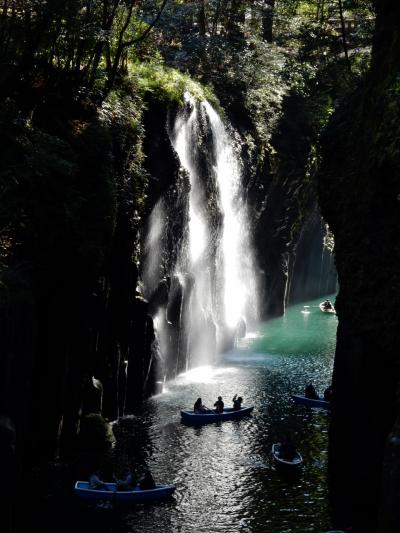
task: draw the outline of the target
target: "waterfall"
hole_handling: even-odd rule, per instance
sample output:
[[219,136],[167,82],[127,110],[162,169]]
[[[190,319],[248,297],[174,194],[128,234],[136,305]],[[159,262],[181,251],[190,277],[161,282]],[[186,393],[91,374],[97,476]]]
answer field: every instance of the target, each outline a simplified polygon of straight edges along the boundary
[[204,182],[199,172],[198,157],[198,139],[201,133],[201,128],[199,118],[200,109],[194,100],[189,95],[185,95],[188,108],[177,116],[171,137],[171,141],[178,155],[181,165],[187,173],[190,181],[188,237],[189,241],[189,255],[184,246],[176,269],[181,272],[187,270],[192,287],[190,293],[190,306],[184,318],[189,340],[188,350],[191,364],[197,366],[211,362],[216,355],[215,334],[217,319],[213,302],[212,273],[212,255],[210,251],[210,229],[207,217],[207,200]]
[[145,244],[143,252],[143,267],[144,265],[142,276],[144,297],[148,298],[150,296],[151,292],[157,285],[160,279],[160,274],[162,267],[163,228],[165,221],[165,214],[162,200],[159,200],[153,209],[150,215],[147,227]]
[[230,329],[238,326],[241,320],[245,320],[253,326],[258,317],[256,280],[252,248],[250,243],[249,224],[242,182],[242,175],[238,159],[235,153],[232,140],[220,117],[208,102],[202,102],[210,122],[214,140],[215,164],[215,171],[220,197],[223,220],[222,242],[224,299],[225,322]]
[[[186,200],[187,214],[185,226],[182,230],[175,261],[166,275],[169,285],[168,307],[171,298],[172,286],[181,286],[179,303],[173,304],[175,321],[179,321],[179,338],[175,343],[175,349],[164,345],[169,343],[165,330],[173,330],[173,320],[169,318],[169,309],[164,313],[157,312],[157,324],[160,347],[166,353],[174,353],[177,360],[181,359],[184,350],[187,367],[213,363],[217,355],[225,348],[233,345],[235,338],[243,336],[247,327],[255,326],[257,319],[257,288],[245,194],[242,182],[241,164],[235,150],[234,138],[218,114],[208,101],[197,102],[189,95],[185,95],[186,106],[176,116],[170,132],[170,140],[179,159],[182,170],[190,184]],[[162,255],[160,237],[164,230],[167,207],[161,208],[158,203],[150,218],[145,245],[147,261],[150,271],[142,276],[145,284],[151,284],[150,292],[155,290],[160,278],[156,282],[157,262]]]

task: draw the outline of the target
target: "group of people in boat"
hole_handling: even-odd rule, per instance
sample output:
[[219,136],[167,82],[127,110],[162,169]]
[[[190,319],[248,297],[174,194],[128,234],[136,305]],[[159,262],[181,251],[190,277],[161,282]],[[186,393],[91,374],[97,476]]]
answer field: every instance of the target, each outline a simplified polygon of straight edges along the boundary
[[[194,405],[194,409],[193,410],[195,414],[206,414],[219,413],[223,413],[225,405],[221,396],[218,396],[217,400],[214,404],[214,410],[207,407],[202,403],[202,399],[200,398],[197,399]],[[238,397],[236,393],[232,399],[233,406],[233,410],[240,410],[242,407],[243,398],[240,396]]]
[[[146,468],[142,477],[137,481],[131,471],[126,472],[125,477],[121,478],[118,477],[113,474],[113,478],[117,491],[130,491],[134,489],[138,486],[141,490],[150,490],[155,488],[156,486],[154,479],[149,469]],[[90,489],[99,490],[111,490],[107,484],[100,477],[100,473],[97,469],[88,479]]]
[[[279,454],[280,458],[286,461],[291,461],[295,458],[297,453],[296,448],[289,434],[286,434],[282,440],[280,445]],[[306,398],[318,400],[321,399],[317,393],[315,387],[311,381],[305,388],[305,396]],[[332,385],[329,385],[324,392],[323,399],[326,401],[331,401],[332,397],[333,391]]]
[[329,299],[327,299],[321,304],[324,309],[328,311],[329,310],[334,310],[334,306],[333,305]]
[[[321,399],[317,393],[313,384],[311,382],[306,386],[305,391],[305,397],[309,399],[321,400],[319,399]],[[323,396],[323,400],[326,401],[330,402],[332,400],[333,390],[332,385],[329,385],[325,390]]]

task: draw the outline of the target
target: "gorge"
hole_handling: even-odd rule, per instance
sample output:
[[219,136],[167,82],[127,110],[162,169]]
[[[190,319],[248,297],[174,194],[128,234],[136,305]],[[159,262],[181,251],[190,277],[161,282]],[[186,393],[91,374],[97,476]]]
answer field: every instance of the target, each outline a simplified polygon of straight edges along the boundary
[[[2,491],[6,533],[26,530],[26,518],[17,512],[22,485],[36,483],[56,502],[65,497],[76,473],[102,464],[100,458],[117,452],[141,462],[157,456],[159,473],[168,476],[168,462],[148,450],[157,443],[184,465],[189,448],[220,436],[234,457],[238,435],[247,442],[248,434],[232,425],[224,432],[183,433],[171,414],[180,398],[189,403],[191,394],[231,395],[228,385],[245,387],[260,413],[247,428],[255,442],[247,444],[261,468],[235,463],[250,499],[249,479],[257,481],[254,495],[276,481],[265,469],[266,444],[284,430],[282,419],[298,435],[312,466],[304,477],[304,493],[313,479],[331,503],[309,528],[352,528],[352,533],[398,532],[400,521],[397,505],[400,479],[398,325],[399,125],[400,11],[392,0],[343,2],[349,30],[336,22],[343,16],[342,2],[264,1],[250,7],[244,2],[112,2],[40,3],[24,1],[14,5],[1,3],[0,139],[0,420]],[[297,415],[284,400],[306,377],[324,387],[332,369],[334,394],[331,419]],[[312,343],[301,345],[301,328],[312,325],[310,337],[334,338],[333,324],[300,314],[301,307],[337,293],[337,345],[326,352]],[[259,513],[261,522],[246,522],[242,506],[234,527],[226,516],[210,531],[261,531],[271,519],[277,532],[284,522],[289,531],[305,531],[305,522],[286,512],[282,500],[278,510]],[[207,370],[203,388],[185,384],[187,397],[175,392],[199,365]],[[313,453],[324,454],[328,446],[327,475],[321,482]],[[296,347],[297,359],[287,346],[274,352],[274,329]],[[172,531],[186,498],[185,493],[168,525],[154,511],[166,531]],[[122,520],[114,531],[132,532],[142,518],[136,514],[129,526]],[[274,509],[274,498],[261,501],[255,495],[252,503]],[[302,326],[285,329],[295,310]],[[208,472],[218,472],[218,464],[205,455]],[[192,491],[182,472],[171,468],[183,485]],[[306,442],[304,427],[314,436],[315,449]],[[110,442],[110,426],[118,433],[115,445]],[[45,498],[37,497],[31,507],[41,506]],[[271,343],[260,348],[258,337]]]

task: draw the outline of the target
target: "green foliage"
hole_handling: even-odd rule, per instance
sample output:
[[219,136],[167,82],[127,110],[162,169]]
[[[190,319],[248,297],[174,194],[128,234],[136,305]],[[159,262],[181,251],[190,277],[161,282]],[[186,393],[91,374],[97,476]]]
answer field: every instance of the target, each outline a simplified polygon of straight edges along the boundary
[[189,76],[175,69],[167,67],[163,65],[153,62],[151,63],[136,63],[132,65],[129,70],[129,79],[138,92],[143,95],[150,93],[155,99],[172,103],[184,104],[184,92],[189,92],[193,97],[199,100],[208,100],[216,103],[216,98],[211,89],[203,85]]
[[145,157],[142,146],[144,136],[143,121],[143,114],[145,106],[143,96],[133,87],[129,80],[125,80],[124,85],[110,92],[99,110],[99,115],[101,122],[108,130],[116,150],[116,167],[114,167],[114,179],[116,183],[117,202],[121,213],[127,216],[135,226],[140,220],[144,210],[147,196],[148,176],[143,167]]
[[282,50],[273,45],[263,42],[255,42],[243,51],[237,64],[236,71],[236,78],[244,88],[244,104],[255,126],[257,142],[264,146],[268,143],[281,115],[282,98],[287,93],[289,86],[285,78],[284,73],[287,66],[286,58]]
[[75,120],[65,120],[72,110],[57,110],[58,119],[54,126],[54,110],[45,108],[37,110],[38,120],[34,116],[32,121],[21,120],[18,111],[10,106],[4,106],[0,114],[1,132],[0,140],[4,154],[0,174],[0,225],[2,229],[0,241],[0,253],[3,257],[3,264],[9,256],[29,258],[36,264],[46,263],[48,268],[54,263],[63,262],[68,263],[72,258],[95,275],[103,271],[115,228],[117,213],[128,216],[134,225],[141,216],[145,205],[148,178],[143,169],[144,154],[142,150],[143,128],[142,124],[143,100],[128,87],[109,93],[98,112],[93,109],[89,115],[82,108]]
[[[26,98],[26,114],[15,110],[13,116],[2,115],[4,156],[0,191],[2,196],[0,252],[3,258],[8,257],[13,244],[20,243],[33,255],[58,245],[60,234],[65,235],[64,245],[100,265],[115,227],[116,212],[120,207],[136,224],[145,208],[148,177],[143,170],[144,155],[142,150],[144,101],[150,98],[168,104],[183,104],[185,91],[200,100],[206,99],[219,106],[215,93],[229,113],[240,125],[250,151],[261,161],[267,152],[273,153],[272,137],[279,126],[287,97],[299,106],[303,131],[316,139],[340,100],[355,87],[367,68],[369,57],[367,51],[351,53],[352,74],[347,73],[341,56],[342,46],[336,22],[337,1],[260,0],[250,5],[243,0],[227,3],[211,0],[199,2],[170,0],[154,32],[141,41],[140,36],[149,29],[160,9],[162,1],[146,0],[133,3],[103,0],[63,2],[35,2],[23,0],[9,16],[0,20],[2,34],[7,37],[0,48],[3,82],[18,78],[29,80],[40,98],[46,85],[64,90],[72,89],[74,101],[83,102],[87,95],[101,97],[98,115],[88,118],[78,113],[77,120],[49,127],[35,123],[28,114],[33,102]],[[369,44],[372,15],[371,4],[366,0],[343,0],[347,15],[359,17],[356,32],[348,36],[353,44]],[[265,41],[265,27],[273,14],[274,45]]]
[[51,2],[31,0],[23,0],[13,3],[12,8],[5,2],[0,19],[0,34],[2,38],[0,42],[0,85],[5,92],[11,86],[27,84],[44,87],[48,84],[53,88],[57,87],[59,91],[83,91],[90,94],[94,87],[101,88],[104,93],[112,88],[118,73],[126,71],[129,49],[141,42],[151,30],[165,6],[165,0],[154,2],[149,6],[147,1],[125,2],[118,0],[96,0],[88,2],[84,0],[55,0]]
[[78,446],[81,451],[89,451],[93,453],[105,451],[110,448],[113,442],[113,435],[110,426],[105,421],[101,415],[94,413],[90,413],[81,419],[78,437]]

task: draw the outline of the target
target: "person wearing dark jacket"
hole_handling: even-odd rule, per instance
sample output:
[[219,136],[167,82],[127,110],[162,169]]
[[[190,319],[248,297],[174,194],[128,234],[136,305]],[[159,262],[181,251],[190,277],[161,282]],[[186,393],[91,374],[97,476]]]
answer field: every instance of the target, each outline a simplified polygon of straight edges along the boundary
[[279,456],[284,460],[288,461],[292,461],[295,457],[297,452],[295,446],[292,441],[290,436],[286,435],[282,440],[279,452]]
[[310,383],[306,386],[305,391],[305,397],[309,399],[319,399],[319,397],[317,393],[316,392],[315,388],[312,383]]
[[122,479],[118,478],[114,475],[113,477],[117,487],[117,491],[129,491],[133,490],[136,484],[132,472],[128,472],[126,476]]
[[332,386],[330,386],[326,388],[324,392],[324,400],[328,402],[330,402],[332,400],[332,396],[333,392]]
[[99,471],[95,471],[92,475],[91,474],[88,480],[90,489],[99,490],[106,490],[106,491],[110,490],[104,481],[101,480],[99,476]]
[[149,469],[146,469],[142,478],[139,483],[139,486],[141,490],[150,490],[155,488],[156,486],[154,479]]
[[206,410],[205,406],[202,403],[202,399],[200,398],[198,398],[195,403],[194,405],[194,409],[193,409],[196,414],[204,413]]
[[224,407],[224,403],[221,396],[218,396],[218,399],[214,404],[215,409],[217,413],[223,413]]
[[237,394],[235,394],[232,400],[233,404],[233,410],[240,410],[242,407],[243,398],[241,397],[237,397]]

